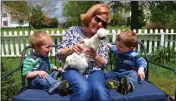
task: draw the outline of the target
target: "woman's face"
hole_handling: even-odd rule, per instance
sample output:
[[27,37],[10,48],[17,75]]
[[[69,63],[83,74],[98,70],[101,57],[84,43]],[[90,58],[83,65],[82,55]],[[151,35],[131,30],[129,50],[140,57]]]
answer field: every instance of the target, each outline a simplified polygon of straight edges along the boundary
[[90,28],[91,33],[96,33],[99,28],[106,28],[107,27],[107,23],[108,17],[104,14],[100,14],[102,15],[97,15],[93,16],[93,17],[89,25],[89,30]]

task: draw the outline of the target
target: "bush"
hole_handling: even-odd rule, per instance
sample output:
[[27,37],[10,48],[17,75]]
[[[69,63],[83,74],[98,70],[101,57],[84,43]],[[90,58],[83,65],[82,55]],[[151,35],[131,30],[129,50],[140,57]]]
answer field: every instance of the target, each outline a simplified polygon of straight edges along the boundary
[[43,27],[48,28],[57,28],[58,26],[58,22],[57,18],[51,18],[45,17],[43,25]]
[[[12,97],[15,95],[18,90],[19,86],[15,85],[15,80],[13,76],[9,76],[7,79],[3,79],[1,82],[1,100],[4,101],[11,101]],[[4,67],[2,61],[1,64],[1,72],[2,74],[0,75],[4,75],[8,73],[6,72],[9,71],[5,68]]]
[[113,15],[113,18],[111,22],[112,25],[119,25],[120,26],[127,25],[127,21],[118,13],[117,13]]
[[158,29],[158,30],[162,29],[165,30],[166,29],[165,25],[159,22],[158,23],[156,22],[150,22],[146,24],[146,26],[147,30],[154,29],[152,30]]
[[176,61],[176,52],[174,48],[166,47],[159,47],[159,48],[155,50],[152,54],[153,54],[150,59],[153,61],[157,62],[158,63],[164,64],[169,63],[175,63]]

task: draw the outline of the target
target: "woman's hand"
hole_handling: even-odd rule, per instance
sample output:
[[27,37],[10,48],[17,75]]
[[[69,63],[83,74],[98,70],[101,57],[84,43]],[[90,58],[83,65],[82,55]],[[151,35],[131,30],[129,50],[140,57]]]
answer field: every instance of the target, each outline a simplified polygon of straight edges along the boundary
[[85,52],[87,57],[95,59],[96,55],[96,51],[95,51],[91,48],[87,48]]
[[44,71],[40,71],[39,73],[39,77],[42,78],[47,78],[48,77],[48,73]]
[[77,43],[73,46],[71,48],[72,53],[75,52],[78,54],[81,54],[83,50],[83,46],[82,45],[83,41],[81,41]]

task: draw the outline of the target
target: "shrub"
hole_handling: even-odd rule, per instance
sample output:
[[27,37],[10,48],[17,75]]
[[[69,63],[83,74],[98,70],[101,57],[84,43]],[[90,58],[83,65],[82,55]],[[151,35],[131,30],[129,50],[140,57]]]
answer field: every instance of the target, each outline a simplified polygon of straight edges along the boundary
[[146,24],[146,26],[147,30],[154,29],[152,30],[158,29],[158,30],[162,29],[165,30],[166,29],[165,25],[159,22],[158,23],[156,22],[150,22]]
[[[15,81],[13,76],[9,76],[7,79],[3,79],[1,82],[1,100],[4,101],[11,101],[12,98],[16,93],[19,87],[16,85],[15,86]],[[2,74],[0,75],[4,75],[8,73],[7,72],[8,70],[4,67],[2,61],[1,63],[1,72]]]
[[113,18],[111,22],[112,25],[119,25],[120,26],[127,25],[127,21],[126,23],[125,18],[121,17],[123,16],[118,13],[117,13],[113,15]]
[[152,54],[153,54],[150,59],[153,61],[163,64],[170,63],[175,63],[176,61],[176,53],[175,49],[168,47],[159,47],[159,48],[155,50]]

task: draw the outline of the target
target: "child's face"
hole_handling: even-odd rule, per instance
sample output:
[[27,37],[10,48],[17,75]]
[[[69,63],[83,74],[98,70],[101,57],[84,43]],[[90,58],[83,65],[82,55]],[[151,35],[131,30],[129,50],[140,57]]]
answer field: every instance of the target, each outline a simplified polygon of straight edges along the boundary
[[49,53],[52,49],[52,40],[47,38],[46,39],[43,43],[43,44],[40,48],[39,52],[37,52],[41,55],[45,57],[48,57]]
[[118,50],[118,53],[124,53],[129,51],[133,49],[134,48],[130,48],[124,45],[125,44],[121,41],[117,41],[116,46]]

